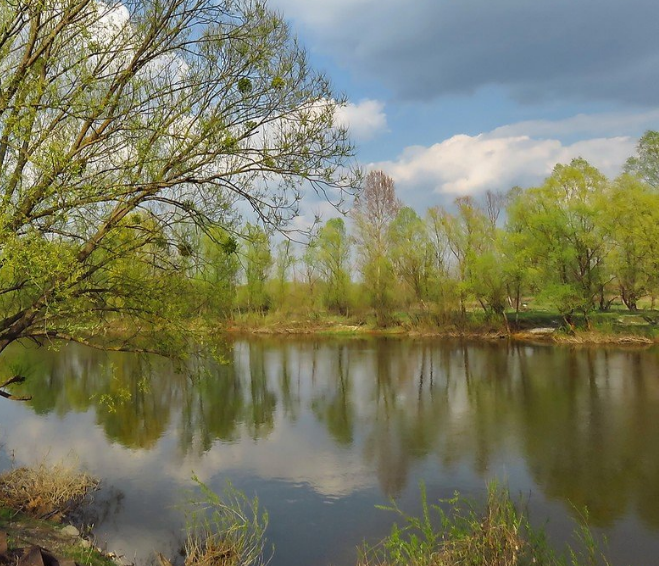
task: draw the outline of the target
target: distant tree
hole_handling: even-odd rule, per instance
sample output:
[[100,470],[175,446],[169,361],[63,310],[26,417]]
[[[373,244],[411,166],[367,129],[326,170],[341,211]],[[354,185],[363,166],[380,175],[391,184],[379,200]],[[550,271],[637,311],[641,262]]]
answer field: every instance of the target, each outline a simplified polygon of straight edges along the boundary
[[201,306],[205,313],[214,316],[225,316],[229,314],[234,305],[236,293],[237,276],[240,265],[238,257],[238,244],[237,239],[221,227],[213,227],[201,235],[200,241],[199,260],[199,265],[196,271],[196,281],[200,288],[203,300]]
[[274,261],[274,281],[275,285],[274,298],[275,308],[284,308],[288,294],[287,292],[290,281],[289,280],[293,269],[297,261],[293,250],[293,246],[290,239],[286,238],[277,244],[276,251],[276,255]]
[[444,230],[447,246],[453,258],[456,269],[459,288],[460,311],[464,314],[466,310],[466,301],[472,288],[471,282],[474,277],[473,270],[475,260],[492,248],[495,236],[495,228],[492,222],[471,196],[456,198],[455,205],[457,210],[454,215],[440,208],[435,213]]
[[318,243],[318,233],[316,231],[309,236],[309,240],[304,250],[302,257],[303,280],[307,287],[307,298],[312,306],[316,303],[318,292],[318,284],[321,278],[320,263],[318,257],[319,252]]
[[505,208],[507,199],[508,198],[506,194],[499,191],[495,191],[487,190],[485,194],[485,212],[492,226],[496,227],[498,220],[503,209]]
[[270,305],[270,298],[267,291],[266,285],[273,262],[270,245],[270,237],[259,225],[247,224],[245,239],[243,262],[246,283],[244,288],[248,310],[261,312],[268,309]]
[[579,312],[587,316],[599,303],[601,308],[605,307],[604,287],[608,280],[603,263],[609,248],[609,239],[600,219],[603,204],[608,186],[608,181],[600,172],[582,159],[575,159],[568,165],[557,165],[552,173],[540,187],[530,189],[520,194],[509,208],[509,229],[517,234],[516,244],[521,246],[526,257],[532,262],[538,276],[537,283],[542,295],[557,308],[570,325],[572,313]]
[[427,210],[426,220],[427,228],[433,259],[433,267],[436,273],[442,276],[446,275],[448,267],[448,259],[449,251],[447,238],[443,223],[444,209],[439,206],[435,206]]
[[417,301],[426,301],[429,296],[431,283],[434,273],[434,251],[432,247],[425,223],[412,208],[402,207],[391,223],[389,229],[390,255],[396,275],[409,290]]
[[326,307],[344,314],[348,313],[350,284],[349,267],[350,244],[344,221],[340,218],[335,218],[327,221],[325,225],[319,230],[316,242],[316,258],[324,283],[324,291],[323,296]]
[[640,139],[637,145],[637,156],[629,158],[626,163],[624,169],[626,173],[632,174],[638,177],[656,189],[659,189],[659,132],[650,130],[645,133]]
[[372,306],[381,324],[386,324],[394,307],[394,271],[388,248],[388,232],[389,228],[402,206],[396,196],[393,179],[381,171],[371,171],[366,176],[362,190],[355,200],[353,216],[355,222],[356,240],[359,257],[358,266]]
[[607,267],[614,277],[623,302],[630,310],[635,311],[641,298],[657,288],[659,280],[659,255],[656,248],[659,241],[659,194],[648,185],[638,178],[630,175],[623,175],[614,181],[610,195],[604,202],[603,221],[611,239],[611,250],[607,258]]

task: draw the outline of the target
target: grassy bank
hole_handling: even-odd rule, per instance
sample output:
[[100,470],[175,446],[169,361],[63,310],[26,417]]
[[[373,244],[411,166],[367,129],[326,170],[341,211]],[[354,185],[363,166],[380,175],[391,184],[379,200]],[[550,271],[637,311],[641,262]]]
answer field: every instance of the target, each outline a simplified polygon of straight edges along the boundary
[[549,543],[543,530],[532,527],[520,504],[513,501],[508,490],[492,482],[488,487],[487,502],[482,510],[457,494],[454,498],[435,505],[429,505],[422,488],[423,514],[419,517],[407,515],[394,505],[388,509],[396,514],[398,520],[390,534],[377,544],[364,547],[361,552],[358,566],[525,566],[529,565],[558,566],[582,566],[609,565],[606,558],[585,522],[576,527],[571,541],[566,544],[561,552],[556,550]]
[[10,563],[15,563],[33,547],[39,547],[55,558],[60,563],[64,560],[71,560],[82,566],[118,566],[113,560],[89,542],[63,525],[52,520],[41,520],[5,507],[0,507],[0,533],[7,534],[7,552],[4,558]]
[[0,535],[6,535],[7,548],[0,555],[0,562],[15,563],[29,554],[35,554],[46,564],[61,563],[68,560],[87,566],[117,566],[114,562],[86,539],[82,538],[78,529],[66,524],[69,516],[85,503],[89,494],[97,489],[99,482],[88,474],[80,472],[73,466],[61,463],[50,466],[42,463],[33,467],[13,468],[0,475]]
[[506,317],[487,317],[478,312],[468,312],[464,315],[415,311],[398,312],[392,313],[386,325],[379,324],[375,316],[342,316],[325,313],[300,314],[272,313],[249,313],[236,316],[225,326],[228,333],[239,334],[303,335],[308,334],[343,336],[392,335],[451,337],[497,340],[507,338],[524,341],[545,341],[570,344],[651,344],[659,342],[659,311],[650,310],[634,313],[623,310],[595,313],[586,318],[582,316],[573,316],[569,327],[560,313],[547,310],[534,310],[517,313],[506,313]]

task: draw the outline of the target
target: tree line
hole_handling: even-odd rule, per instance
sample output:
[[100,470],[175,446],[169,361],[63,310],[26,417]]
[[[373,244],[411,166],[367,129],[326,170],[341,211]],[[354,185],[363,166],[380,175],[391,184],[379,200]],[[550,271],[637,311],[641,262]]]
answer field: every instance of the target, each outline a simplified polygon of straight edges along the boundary
[[[397,199],[393,180],[381,171],[369,172],[348,218],[332,218],[317,229],[301,252],[287,240],[275,245],[264,229],[248,224],[244,243],[231,239],[232,245],[211,260],[218,296],[222,296],[228,311],[252,312],[281,311],[289,313],[322,311],[339,314],[372,313],[379,324],[388,325],[397,310],[433,312],[439,322],[464,318],[467,312],[476,310],[507,323],[506,313],[519,312],[532,299],[558,312],[570,326],[577,314],[587,318],[595,311],[607,311],[617,302],[634,312],[645,298],[653,306],[659,287],[659,133],[650,131],[640,139],[637,156],[628,159],[622,175],[610,180],[581,157],[556,167],[540,186],[525,189],[515,187],[506,192],[487,191],[481,198],[459,196],[450,208],[434,206],[421,215]],[[205,254],[217,254],[219,247],[210,245]],[[232,281],[233,294],[225,294],[228,280]],[[218,260],[227,271],[220,275]]]
[[[462,317],[475,306],[492,316],[502,316],[529,294],[546,300],[567,317],[605,307],[618,296],[632,310],[656,289],[655,243],[658,133],[647,132],[626,174],[611,182],[582,160],[558,167],[540,188],[489,194],[484,201],[461,197],[452,209],[432,208],[422,216],[398,201],[392,181],[383,172],[370,172],[361,188],[348,131],[335,121],[336,108],[345,101],[334,93],[326,77],[314,71],[283,18],[259,0],[175,0],[165,3],[154,0],[27,0],[0,4],[0,292],[0,352],[15,340],[72,340],[107,349],[176,352],[187,346],[191,317],[279,311],[283,313],[374,313],[379,324],[388,324],[396,309],[428,311],[442,317]],[[298,214],[301,199],[307,191],[336,196],[336,206],[357,192],[351,219],[333,218],[319,228],[302,251],[287,241],[276,243],[273,236]],[[240,221],[237,211],[250,210],[251,224]]]

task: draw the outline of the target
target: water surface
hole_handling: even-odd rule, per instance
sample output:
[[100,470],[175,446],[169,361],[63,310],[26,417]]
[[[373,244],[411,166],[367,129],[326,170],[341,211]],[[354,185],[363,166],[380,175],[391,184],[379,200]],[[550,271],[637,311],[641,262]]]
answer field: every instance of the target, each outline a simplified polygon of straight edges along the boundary
[[250,495],[257,494],[270,515],[269,539],[276,545],[272,566],[347,566],[355,563],[355,548],[363,539],[376,540],[388,531],[394,517],[374,507],[394,498],[410,512],[419,509],[419,482],[424,481],[431,499],[451,496],[457,490],[482,501],[489,478],[500,478],[526,499],[534,522],[545,525],[557,544],[570,533],[577,510],[586,505],[596,532],[607,536],[613,565],[652,563],[659,554],[659,355],[657,350],[576,349],[538,345],[481,344],[411,339],[267,339],[231,342],[217,352],[216,360],[193,360],[179,366],[158,357],[105,353],[70,345],[55,351],[17,346],[4,354],[5,366],[28,376],[29,404],[0,400],[0,467],[76,455],[81,465],[103,478],[105,507],[95,532],[111,548],[143,562],[155,551],[174,552],[181,537],[182,515],[178,505],[191,485],[192,473],[218,491],[228,479]]

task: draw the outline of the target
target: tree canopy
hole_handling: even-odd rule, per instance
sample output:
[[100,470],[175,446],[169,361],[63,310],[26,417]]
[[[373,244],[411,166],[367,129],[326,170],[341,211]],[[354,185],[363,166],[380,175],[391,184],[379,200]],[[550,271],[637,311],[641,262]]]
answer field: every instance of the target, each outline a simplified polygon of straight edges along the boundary
[[[186,235],[194,225],[213,237],[213,225],[230,226],[237,207],[247,208],[264,223],[280,228],[295,215],[303,190],[312,189],[338,200],[354,184],[350,163],[353,151],[344,128],[334,126],[334,110],[339,103],[325,77],[313,71],[284,21],[258,0],[107,0],[8,0],[0,6],[0,337],[0,350],[18,338],[67,338],[117,349],[145,347],[142,338],[156,339],[158,351],[176,346],[176,322],[184,311],[191,260],[197,252]],[[118,322],[122,330],[114,343],[107,322]],[[126,329],[133,329],[138,341],[127,339]]]

